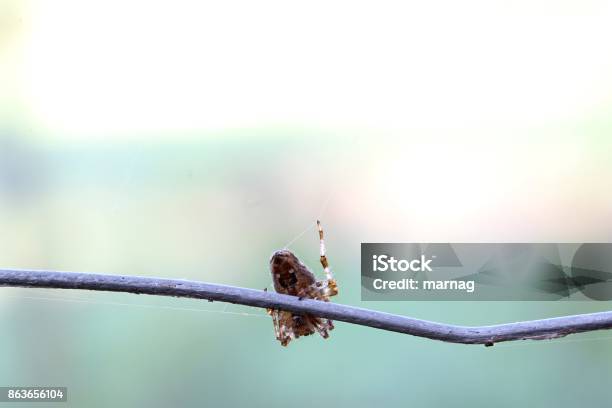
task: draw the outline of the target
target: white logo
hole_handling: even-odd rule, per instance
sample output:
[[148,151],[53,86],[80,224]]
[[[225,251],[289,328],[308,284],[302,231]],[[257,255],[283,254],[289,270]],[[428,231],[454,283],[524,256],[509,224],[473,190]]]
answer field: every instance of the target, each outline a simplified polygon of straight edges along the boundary
[[425,255],[421,255],[420,259],[406,260],[402,259],[398,260],[391,256],[383,255],[373,255],[373,271],[385,272],[389,270],[395,272],[400,271],[404,272],[409,270],[414,272],[423,271],[432,271],[430,264],[434,259],[426,259]]

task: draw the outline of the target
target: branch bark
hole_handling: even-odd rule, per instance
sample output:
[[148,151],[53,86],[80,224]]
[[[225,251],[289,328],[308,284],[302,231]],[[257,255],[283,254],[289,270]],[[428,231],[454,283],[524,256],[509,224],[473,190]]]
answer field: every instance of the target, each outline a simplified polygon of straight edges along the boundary
[[259,290],[193,281],[147,277],[66,272],[26,270],[14,270],[0,269],[0,286],[64,289],[75,289],[118,292],[202,299],[245,305],[255,307],[280,309],[298,313],[310,313],[317,316],[359,325],[453,343],[492,345],[499,342],[527,339],[541,340],[561,337],[574,333],[585,332],[612,328],[612,311],[575,315],[546,319],[496,325],[471,327],[450,325],[349,306],[307,299],[300,300],[296,297]]

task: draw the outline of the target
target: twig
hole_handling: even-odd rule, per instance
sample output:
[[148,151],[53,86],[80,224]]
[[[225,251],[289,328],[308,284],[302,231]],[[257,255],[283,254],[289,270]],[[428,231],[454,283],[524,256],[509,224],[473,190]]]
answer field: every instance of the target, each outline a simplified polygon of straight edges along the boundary
[[574,333],[592,331],[612,328],[612,311],[488,326],[469,327],[444,324],[343,305],[307,299],[300,300],[296,297],[258,290],[193,281],[146,277],[32,270],[0,270],[0,286],[66,289],[81,289],[204,299],[239,304],[256,307],[280,309],[300,313],[310,313],[314,315],[350,323],[432,339],[455,343],[492,345],[499,342],[526,339],[542,340],[561,337]]

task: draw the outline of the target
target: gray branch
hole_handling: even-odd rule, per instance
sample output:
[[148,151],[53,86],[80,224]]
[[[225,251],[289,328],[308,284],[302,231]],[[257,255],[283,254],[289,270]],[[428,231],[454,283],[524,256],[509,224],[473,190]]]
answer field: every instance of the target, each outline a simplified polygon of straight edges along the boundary
[[469,327],[444,324],[376,311],[338,304],[307,299],[300,300],[296,297],[259,290],[193,281],[147,277],[48,271],[20,270],[0,270],[0,286],[107,291],[202,299],[245,305],[254,307],[280,309],[298,313],[309,313],[317,316],[374,328],[454,343],[493,345],[499,342],[526,339],[542,340],[561,337],[574,333],[592,331],[612,328],[612,311],[488,326]]

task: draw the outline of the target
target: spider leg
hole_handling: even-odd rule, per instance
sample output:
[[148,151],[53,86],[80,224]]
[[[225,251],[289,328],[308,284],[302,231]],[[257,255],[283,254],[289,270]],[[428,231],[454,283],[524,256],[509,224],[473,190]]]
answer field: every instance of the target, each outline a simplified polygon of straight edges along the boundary
[[329,266],[328,260],[326,254],[323,229],[319,220],[317,220],[317,225],[319,234],[320,244],[320,261],[326,276],[327,281],[326,290],[328,296],[335,296],[338,292],[337,285]]
[[326,255],[326,254],[323,229],[319,220],[317,220],[317,225],[319,234],[320,244],[320,261],[325,272],[327,280],[332,280],[333,278]]
[[274,309],[268,309],[268,313],[271,315],[273,322],[274,330],[276,339],[280,342],[282,346],[287,346],[290,341],[300,336],[295,331],[295,325],[293,319],[293,314],[290,312]]
[[268,314],[272,317],[274,329],[275,336],[277,340],[280,340],[281,338],[280,334],[281,330],[279,322],[279,315],[278,317],[279,312],[277,310],[271,309],[267,309]]
[[332,321],[328,319],[322,318],[317,317],[309,315],[308,318],[311,324],[318,333],[325,339],[329,337],[329,331],[334,329]]

